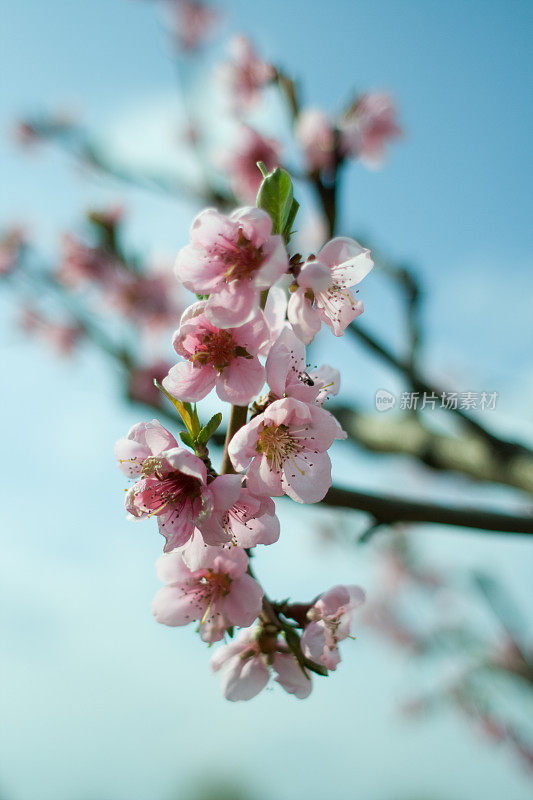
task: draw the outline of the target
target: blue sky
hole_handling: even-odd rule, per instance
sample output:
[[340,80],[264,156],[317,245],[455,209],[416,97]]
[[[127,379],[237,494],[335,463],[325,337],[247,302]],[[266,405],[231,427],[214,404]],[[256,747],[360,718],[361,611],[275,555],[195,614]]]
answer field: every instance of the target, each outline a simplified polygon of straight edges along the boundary
[[[0,297],[5,451],[0,607],[5,656],[2,663],[0,796],[9,800],[168,800],[200,775],[240,776],[260,800],[314,800],[331,794],[368,800],[528,798],[532,786],[508,752],[488,746],[452,712],[419,726],[398,719],[393,707],[421,676],[411,659],[398,657],[366,634],[345,649],[338,674],[317,684],[310,700],[300,704],[275,689],[248,705],[230,705],[220,698],[217,680],[209,675],[206,648],[189,632],[155,625],[148,609],[157,583],[152,565],[161,548],[153,527],[128,525],[121,510],[123,482],[113,463],[112,444],[138,417],[118,404],[116,385],[99,359],[86,351],[76,363],[62,363],[12,330],[8,300]],[[491,423],[510,433],[531,435],[531,251],[531,74],[529,53],[533,7],[529,2],[394,0],[245,3],[228,4],[226,29],[250,33],[262,51],[305,80],[304,100],[332,111],[355,89],[388,88],[397,98],[405,133],[382,172],[369,172],[355,165],[346,177],[343,232],[365,232],[392,256],[413,261],[426,287],[425,323],[427,358],[435,378],[456,380],[464,390],[498,390],[502,399]],[[160,20],[151,3],[139,0],[29,1],[3,6],[4,35],[0,68],[5,76],[0,111],[3,187],[0,197],[1,224],[29,219],[30,229],[51,254],[61,230],[77,225],[85,207],[124,199],[129,215],[127,230],[131,246],[173,253],[184,243],[193,209],[83,176],[56,153],[19,155],[8,138],[12,119],[43,108],[74,107],[90,125],[112,137],[127,132],[139,148],[168,105],[179,114],[175,71]],[[325,547],[308,530],[322,515],[279,503],[285,533],[278,546],[260,552],[256,567],[272,594],[310,596],[338,581],[371,584],[372,555],[347,548]],[[528,542],[456,532],[419,529],[427,556],[442,565],[480,565],[501,576],[529,609],[532,559]],[[510,492],[480,489],[450,477],[441,483],[401,461],[348,456],[340,445],[334,455],[337,475],[361,487],[396,489],[400,473],[403,492],[503,503],[517,502]],[[344,396],[370,403],[377,387],[401,388],[394,376],[349,345],[321,337],[317,354],[344,366]],[[393,293],[377,275],[365,284],[366,325],[400,347],[401,323]],[[275,775],[261,782],[265,762],[276,765]]]

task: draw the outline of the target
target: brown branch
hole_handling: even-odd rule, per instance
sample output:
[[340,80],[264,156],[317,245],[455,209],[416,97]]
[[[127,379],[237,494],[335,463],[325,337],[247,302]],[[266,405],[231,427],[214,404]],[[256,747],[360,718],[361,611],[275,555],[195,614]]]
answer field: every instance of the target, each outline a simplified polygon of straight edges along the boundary
[[338,406],[330,408],[353,442],[372,452],[407,455],[434,469],[459,472],[479,481],[505,484],[533,494],[533,455],[529,453],[518,453],[504,460],[495,456],[493,449],[485,440],[476,435],[452,436],[437,433],[424,425],[419,417],[408,414],[391,418],[361,413],[349,407]]
[[425,502],[405,500],[385,495],[379,495],[332,487],[327,494],[322,503],[329,506],[362,511],[371,515],[377,523],[392,525],[399,523],[420,523],[452,526],[477,529],[489,532],[494,532],[533,535],[533,513],[524,515],[513,515],[481,510],[471,507],[453,507]]
[[[360,325],[352,323],[346,330],[355,338],[364,343],[370,350],[378,355],[386,362],[404,375],[412,385],[415,390],[423,394],[440,396],[444,390],[427,381],[414,369],[409,364],[393,354],[386,346],[366,331],[362,329]],[[472,431],[489,444],[496,456],[504,460],[519,455],[533,455],[532,451],[520,443],[505,440],[488,431],[485,427],[476,421],[460,408],[446,409],[460,418]]]
[[237,431],[246,423],[248,408],[245,406],[232,406],[229,424],[226,434],[224,445],[224,450],[222,462],[221,473],[222,474],[234,473],[235,471],[229,457],[228,451],[229,443]]

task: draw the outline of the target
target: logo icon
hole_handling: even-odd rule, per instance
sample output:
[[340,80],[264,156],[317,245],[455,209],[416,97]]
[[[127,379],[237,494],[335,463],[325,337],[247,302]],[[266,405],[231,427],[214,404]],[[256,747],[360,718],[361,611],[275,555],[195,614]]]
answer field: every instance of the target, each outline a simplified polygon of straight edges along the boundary
[[396,403],[396,397],[392,393],[387,390],[383,389],[379,389],[376,393],[375,398],[375,405],[376,409],[380,412],[384,412],[389,410],[393,408]]

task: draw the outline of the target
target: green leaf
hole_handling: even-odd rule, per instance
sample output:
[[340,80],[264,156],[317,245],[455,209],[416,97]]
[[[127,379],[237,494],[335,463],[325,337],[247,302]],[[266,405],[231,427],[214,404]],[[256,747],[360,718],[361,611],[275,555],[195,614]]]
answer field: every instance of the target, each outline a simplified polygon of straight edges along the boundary
[[167,397],[177,410],[185,426],[193,438],[196,437],[200,428],[197,416],[190,403],[184,403],[170,394],[158,381],[154,379],[154,385]]
[[[272,234],[282,234],[285,230],[293,209],[293,186],[289,174],[281,168],[275,168],[272,172],[267,174],[263,179],[258,192],[256,203],[258,207],[266,211],[271,217],[273,223]],[[257,163],[263,173],[264,166],[261,161]]]
[[282,235],[285,242],[287,245],[289,243],[292,233],[292,227],[300,206],[297,200],[293,198],[291,206],[287,220],[284,228],[282,232]]
[[194,442],[191,436],[188,432],[184,431],[180,431],[179,436],[183,443],[187,446],[193,449],[194,449]]
[[218,413],[214,415],[204,427],[202,427],[197,437],[198,441],[203,444],[206,444],[216,431],[220,425],[222,421],[222,413]]

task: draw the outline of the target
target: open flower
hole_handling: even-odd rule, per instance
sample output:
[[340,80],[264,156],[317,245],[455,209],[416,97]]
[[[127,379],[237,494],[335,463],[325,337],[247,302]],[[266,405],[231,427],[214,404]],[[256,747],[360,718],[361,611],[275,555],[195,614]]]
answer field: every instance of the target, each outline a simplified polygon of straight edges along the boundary
[[365,592],[359,586],[344,586],[340,585],[334,587],[320,597],[307,613],[310,623],[306,626],[301,639],[302,650],[307,657],[331,670],[335,670],[340,660],[340,655],[338,649],[338,642],[349,636],[353,610],[362,605],[365,599]]
[[316,406],[288,397],[274,402],[235,434],[229,445],[228,451],[235,470],[241,471],[247,468],[246,478],[247,486],[255,495],[279,496],[286,494],[297,502],[310,503],[321,501],[331,485],[331,461],[326,452],[336,438],[347,437],[331,414]]
[[305,346],[289,327],[285,327],[276,341],[271,348],[266,363],[266,377],[271,393],[274,398],[292,397],[307,403],[315,403],[321,405],[328,396],[337,394],[340,387],[340,376],[339,371],[326,365],[308,372],[305,357]]
[[[147,518],[157,515],[159,530],[166,540],[164,551],[168,552],[186,543],[198,527],[208,544],[217,545],[229,541],[230,537],[216,521],[237,499],[240,489],[236,482],[228,480],[231,476],[220,476],[208,485],[206,467],[203,461],[184,448],[177,446],[174,437],[154,419],[151,423],[141,423],[133,427],[126,438],[117,442],[115,451],[121,470],[130,477],[140,478],[126,495],[125,505],[129,513],[136,518]],[[210,518],[213,511],[217,511],[217,517],[204,532],[201,525]]]
[[288,650],[286,644],[270,636],[265,636],[258,630],[242,630],[234,640],[218,648],[211,660],[211,666],[214,672],[220,671],[221,686],[224,697],[232,701],[244,701],[254,698],[268,683],[272,674],[276,674],[275,680],[289,693],[302,700],[310,694],[312,687],[311,678],[304,674],[293,655]]
[[[224,531],[228,539],[236,545],[244,548],[253,547],[259,544],[271,544],[279,539],[279,521],[275,514],[275,504],[271,498],[264,496],[258,497],[251,492],[249,487],[242,487],[242,475],[226,475],[220,477],[211,484],[215,502],[215,510],[210,519],[204,523],[204,534],[206,539],[213,539],[220,538],[220,527]],[[225,501],[226,497],[235,496],[235,485],[239,486],[237,498],[229,508]]]
[[212,324],[222,328],[232,328],[250,321],[258,311],[261,292],[274,284],[288,268],[288,258],[281,236],[271,235],[272,223],[270,216],[263,210],[251,206],[236,210],[228,217],[213,209],[206,209],[195,218],[191,230],[191,242],[179,252],[176,264],[177,276],[187,288],[196,293],[209,295],[204,312]]
[[265,371],[257,356],[262,346],[268,341],[269,329],[260,310],[250,322],[235,328],[216,328],[205,314],[206,302],[202,301],[185,310],[173,340],[175,351],[187,360],[172,367],[163,382],[165,389],[172,395],[184,401],[195,402],[205,397],[214,386],[221,400],[237,405],[246,405],[257,395],[264,383]]
[[178,551],[165,554],[157,560],[158,577],[166,584],[154,597],[152,611],[157,621],[168,626],[181,626],[195,620],[200,620],[199,630],[202,640],[213,643],[222,639],[226,630],[234,625],[246,627],[252,624],[261,611],[263,592],[258,583],[247,573],[248,558],[242,549],[234,547],[230,550],[211,548],[210,560],[205,559],[203,568],[193,571],[189,569]]
[[304,263],[297,278],[297,283],[290,297],[288,305],[288,318],[297,336],[308,345],[320,329],[321,323],[325,322],[336,336],[340,336],[351,322],[364,311],[362,302],[355,299],[349,287],[358,284],[374,266],[369,251],[354,240],[346,237],[337,237],[325,244],[315,258]]

